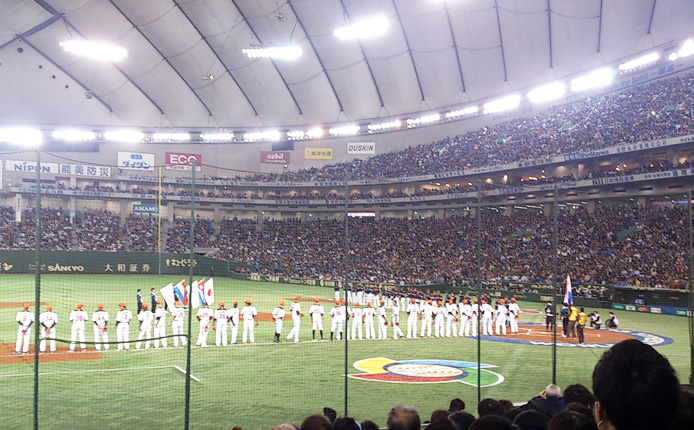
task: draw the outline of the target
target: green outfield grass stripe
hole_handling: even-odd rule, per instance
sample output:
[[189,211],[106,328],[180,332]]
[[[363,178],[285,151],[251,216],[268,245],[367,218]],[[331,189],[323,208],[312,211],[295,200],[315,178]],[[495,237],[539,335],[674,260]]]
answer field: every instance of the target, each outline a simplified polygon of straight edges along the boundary
[[[104,369],[94,369],[88,370],[68,371],[46,372],[39,373],[39,376],[53,375],[60,374],[78,374],[85,373],[108,372],[128,371],[143,370],[158,369],[173,368],[177,368],[177,366],[167,365],[169,366],[150,366],[138,367],[126,368]],[[15,377],[19,377],[34,376],[34,373],[28,373],[24,374],[16,374],[0,375],[0,378]]]

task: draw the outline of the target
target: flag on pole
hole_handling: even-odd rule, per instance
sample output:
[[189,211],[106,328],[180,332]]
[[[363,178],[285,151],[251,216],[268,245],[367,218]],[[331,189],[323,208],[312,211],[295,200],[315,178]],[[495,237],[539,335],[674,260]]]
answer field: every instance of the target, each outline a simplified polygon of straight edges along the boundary
[[566,284],[566,286],[564,298],[564,303],[569,304],[573,303],[572,288],[571,280],[569,275],[567,275]]
[[203,304],[206,303],[205,298],[205,282],[203,278],[201,280],[193,282],[192,290],[191,295],[192,304],[192,308],[195,309],[199,307]]
[[188,304],[188,300],[187,293],[189,292],[189,288],[187,288],[185,284],[185,279],[176,284],[173,288],[175,294],[178,298],[178,300],[182,303],[184,308],[187,308]]
[[160,289],[160,291],[167,305],[170,310],[174,309],[175,298],[174,287],[172,283],[169,283],[168,285]]
[[206,303],[210,305],[214,303],[215,299],[214,300],[213,279],[214,278],[211,278],[204,282],[204,289],[205,299]]

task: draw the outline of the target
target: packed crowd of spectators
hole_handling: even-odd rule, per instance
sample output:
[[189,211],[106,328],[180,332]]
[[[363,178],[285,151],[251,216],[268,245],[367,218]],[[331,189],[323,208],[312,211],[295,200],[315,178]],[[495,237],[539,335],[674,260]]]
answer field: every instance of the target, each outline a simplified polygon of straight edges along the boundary
[[91,250],[100,251],[124,251],[126,247],[123,227],[120,222],[120,217],[117,213],[105,210],[91,209],[85,211],[77,218],[74,227],[77,242],[75,249],[79,251]]
[[158,240],[157,232],[158,226],[158,218],[153,216],[134,216],[132,215],[127,218],[125,226],[126,235],[131,251],[153,251],[157,249],[156,245]]
[[[174,227],[170,228],[167,234],[167,241],[166,248],[167,252],[179,253],[186,252],[190,249],[190,220],[176,220]],[[202,248],[207,248],[214,247],[217,243],[217,237],[215,229],[212,225],[211,221],[199,219],[195,221],[194,230],[194,241],[195,247]]]

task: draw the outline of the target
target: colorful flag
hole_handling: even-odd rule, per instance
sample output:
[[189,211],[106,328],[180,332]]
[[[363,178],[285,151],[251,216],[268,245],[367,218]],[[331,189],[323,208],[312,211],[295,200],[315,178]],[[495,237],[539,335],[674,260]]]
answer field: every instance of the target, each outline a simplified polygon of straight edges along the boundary
[[201,306],[205,301],[205,283],[204,279],[197,281],[193,281],[192,292],[191,291],[192,308],[195,309]]
[[209,278],[204,284],[205,302],[209,305],[213,304],[215,300],[214,295],[213,278]]
[[564,303],[571,304],[573,303],[572,288],[571,280],[569,275],[567,275],[566,284],[566,288],[564,298]]
[[182,303],[184,308],[187,308],[188,304],[188,298],[187,294],[188,294],[190,290],[185,284],[185,280],[182,280],[177,284],[173,287],[175,295],[177,296],[178,300]]
[[169,309],[174,309],[175,298],[174,287],[172,283],[169,283],[168,285],[160,289],[160,291]]

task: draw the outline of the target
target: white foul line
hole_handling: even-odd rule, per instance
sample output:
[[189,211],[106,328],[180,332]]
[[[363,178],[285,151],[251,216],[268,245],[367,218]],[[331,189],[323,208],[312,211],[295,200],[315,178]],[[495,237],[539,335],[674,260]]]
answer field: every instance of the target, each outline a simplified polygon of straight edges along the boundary
[[[171,366],[182,372],[185,376],[186,372],[186,371],[180,367],[178,366]],[[198,382],[200,382],[200,379],[191,374],[190,373],[190,378]]]
[[[138,370],[171,368],[176,366],[167,365],[169,366],[155,366],[135,367],[127,368],[105,369],[94,369],[88,370],[68,371],[44,372],[39,373],[39,376],[61,374],[72,374],[87,373],[104,372],[127,371]],[[32,373],[26,373],[24,374],[12,374],[0,375],[0,378],[7,377],[12,377],[33,376],[36,374]]]

